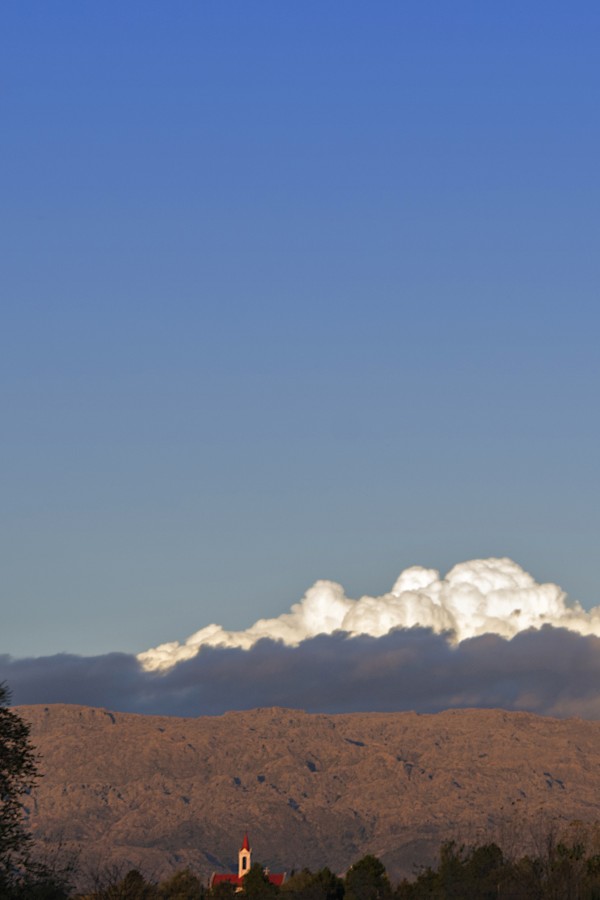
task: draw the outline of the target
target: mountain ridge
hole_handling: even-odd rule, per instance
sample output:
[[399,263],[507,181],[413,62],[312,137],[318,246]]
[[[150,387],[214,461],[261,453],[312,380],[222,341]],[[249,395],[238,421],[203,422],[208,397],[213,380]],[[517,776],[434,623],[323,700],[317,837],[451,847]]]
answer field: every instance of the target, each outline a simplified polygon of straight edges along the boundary
[[410,712],[388,713],[314,714],[283,707],[228,712],[218,716],[183,718],[116,712],[99,708],[57,704],[15,708],[31,725],[31,738],[41,757],[41,774],[29,812],[32,830],[50,848],[59,846],[79,852],[81,869],[88,872],[106,867],[137,868],[154,878],[189,865],[205,879],[212,872],[234,869],[240,837],[248,829],[256,858],[278,871],[308,866],[313,869],[326,865],[340,873],[366,852],[380,856],[393,877],[410,874],[415,866],[433,861],[442,840],[477,841],[494,840],[523,850],[551,825],[564,826],[575,819],[587,824],[600,820],[600,723],[581,719],[552,719],[525,712],[480,709],[421,714]]

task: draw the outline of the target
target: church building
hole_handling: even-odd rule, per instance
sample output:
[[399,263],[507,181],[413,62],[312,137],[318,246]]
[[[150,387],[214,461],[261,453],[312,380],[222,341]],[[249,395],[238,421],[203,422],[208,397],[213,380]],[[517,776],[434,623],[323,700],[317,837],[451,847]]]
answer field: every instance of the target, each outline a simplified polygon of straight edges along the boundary
[[[236,892],[241,892],[243,889],[243,879],[250,869],[252,864],[251,859],[252,855],[252,851],[250,847],[247,833],[246,832],[238,856],[238,871],[237,875],[232,873],[213,873],[210,880],[210,888],[222,883],[226,882],[236,886]],[[285,882],[286,873],[271,873],[268,869],[264,869],[265,873],[271,883],[277,886],[281,886]]]

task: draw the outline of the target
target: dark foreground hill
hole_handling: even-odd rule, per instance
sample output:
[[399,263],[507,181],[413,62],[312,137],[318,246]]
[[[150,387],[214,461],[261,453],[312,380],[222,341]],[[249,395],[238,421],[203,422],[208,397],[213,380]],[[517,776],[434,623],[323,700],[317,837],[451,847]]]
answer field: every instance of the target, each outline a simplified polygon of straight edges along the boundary
[[560,720],[494,710],[455,710],[434,715],[398,714],[315,715],[277,708],[190,719],[124,714],[77,706],[20,707],[20,713],[32,724],[32,738],[41,755],[43,776],[32,803],[31,820],[35,832],[45,840],[79,850],[82,871],[137,867],[152,877],[189,865],[202,875],[234,867],[242,833],[248,829],[256,858],[278,871],[307,866],[314,869],[327,865],[340,873],[366,852],[380,856],[393,877],[412,873],[414,865],[433,860],[441,841],[451,838],[469,842],[496,840],[519,853],[553,823],[600,821],[600,722]]

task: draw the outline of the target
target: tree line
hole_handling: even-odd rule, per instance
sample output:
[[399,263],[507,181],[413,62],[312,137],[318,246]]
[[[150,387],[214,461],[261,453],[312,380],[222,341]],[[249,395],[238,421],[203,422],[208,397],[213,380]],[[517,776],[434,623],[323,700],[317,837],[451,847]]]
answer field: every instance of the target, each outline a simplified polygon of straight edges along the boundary
[[138,871],[129,872],[122,880],[91,894],[79,895],[79,900],[203,900],[243,897],[252,900],[278,897],[282,900],[499,900],[600,900],[600,855],[587,851],[582,844],[555,842],[549,835],[546,849],[542,854],[508,860],[495,842],[466,849],[450,841],[442,846],[437,866],[425,868],[412,879],[406,879],[393,887],[381,861],[374,856],[365,856],[349,869],[343,879],[325,868],[313,873],[307,869],[295,873],[280,887],[270,884],[260,864],[254,864],[244,879],[242,894],[236,894],[234,886],[226,882],[208,890],[191,872],[181,872],[158,884],[148,883]]
[[367,855],[353,865],[342,878],[326,868],[313,872],[308,869],[294,872],[281,887],[271,884],[261,864],[255,863],[244,878],[242,895],[236,894],[234,885],[222,883],[209,890],[191,870],[180,871],[162,881],[149,881],[136,869],[123,874],[115,870],[97,875],[88,892],[75,892],[72,887],[76,872],[75,862],[49,863],[39,858],[27,823],[28,801],[37,778],[37,759],[29,738],[29,727],[9,706],[9,693],[5,685],[0,684],[0,900],[181,900],[205,900],[243,896],[248,900],[280,897],[285,900],[473,900],[600,900],[600,846],[582,831],[568,839],[559,839],[550,829],[539,852],[518,857],[507,856],[495,842],[466,848],[452,841],[442,845],[437,865],[421,869],[411,878],[393,886],[382,862],[373,855]]

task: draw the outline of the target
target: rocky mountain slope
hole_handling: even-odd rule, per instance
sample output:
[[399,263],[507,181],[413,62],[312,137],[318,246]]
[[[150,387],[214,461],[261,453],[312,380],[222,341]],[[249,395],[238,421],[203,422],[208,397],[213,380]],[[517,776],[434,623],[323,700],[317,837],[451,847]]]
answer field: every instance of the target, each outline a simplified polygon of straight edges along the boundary
[[20,713],[32,724],[32,738],[41,756],[42,779],[30,804],[31,825],[41,839],[79,850],[81,870],[92,872],[114,867],[138,867],[148,875],[160,876],[189,864],[203,876],[234,868],[242,833],[248,829],[256,858],[278,871],[328,865],[340,873],[364,853],[378,854],[394,877],[412,872],[413,866],[434,859],[441,841],[453,837],[466,842],[496,839],[519,851],[555,822],[600,821],[600,723],[575,719],[558,720],[495,710],[454,710],[434,715],[390,714],[310,715],[300,711],[274,708],[192,719],[125,714],[77,706],[20,707]]

